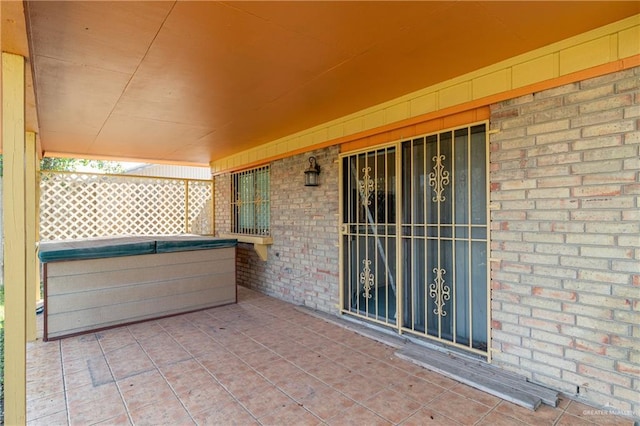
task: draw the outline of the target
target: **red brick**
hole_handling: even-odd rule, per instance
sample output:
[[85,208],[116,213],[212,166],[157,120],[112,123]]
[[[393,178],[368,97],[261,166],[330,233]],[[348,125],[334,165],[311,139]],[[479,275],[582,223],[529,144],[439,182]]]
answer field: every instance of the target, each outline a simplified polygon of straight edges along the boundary
[[584,185],[596,185],[600,184],[623,183],[632,183],[636,182],[636,171],[620,171],[620,172],[600,174],[588,175],[583,176],[583,181]]
[[631,385],[631,378],[627,377],[607,371],[581,364],[582,365],[578,365],[578,373],[582,374],[589,377],[593,377],[597,379],[602,380],[606,382],[620,385],[630,387]]
[[[548,121],[553,121],[562,119],[576,117],[579,113],[579,107],[574,105],[565,107],[549,109],[549,110],[539,112],[534,115],[536,123],[542,123]],[[555,98],[555,106],[561,106],[560,98]]]
[[598,149],[612,146],[622,146],[623,135],[617,134],[596,138],[583,139],[573,142],[571,146],[573,151],[574,150]]
[[621,185],[598,185],[596,186],[584,186],[571,188],[571,196],[576,197],[583,197],[606,196],[616,196],[621,194]]
[[[576,349],[583,351],[591,352],[596,354],[603,355],[606,353],[606,346],[587,341],[580,339],[576,339],[572,346]],[[608,338],[607,341],[602,343],[608,343]]]
[[548,166],[561,164],[582,163],[582,152],[570,152],[568,153],[560,154],[556,153],[556,154],[543,157],[538,159],[538,166]]
[[629,195],[640,195],[640,184],[625,184],[627,185],[623,185],[623,190],[624,194]]
[[538,296],[549,298],[563,300],[574,301],[578,298],[576,292],[570,292],[550,289],[542,287],[534,287],[532,290],[532,294]]
[[640,366],[633,364],[628,363],[618,362],[618,364],[616,367],[616,371],[623,373],[635,375],[636,377],[640,377]]
[[581,114],[586,114],[594,112],[598,112],[606,110],[610,110],[614,109],[619,111],[626,106],[632,105],[633,102],[631,94],[621,94],[616,96],[612,96],[581,104],[580,109]]
[[518,108],[502,109],[496,108],[496,112],[492,112],[491,116],[492,120],[499,120],[507,118],[511,118],[519,116],[519,112]]
[[568,104],[577,103],[581,103],[595,99],[599,99],[606,98],[613,94],[614,94],[614,85],[612,84],[604,85],[586,90],[584,87],[588,85],[586,84],[582,86],[583,89],[575,93],[569,94],[564,97],[565,103]]
[[635,130],[636,124],[633,120],[628,120],[626,121],[619,121],[612,123],[601,124],[582,128],[582,137],[590,137],[606,135],[617,133],[622,133],[631,131]]
[[560,324],[548,321],[542,319],[526,317],[520,317],[520,324],[524,326],[541,329],[552,332],[560,332]]
[[597,150],[593,150],[585,151],[584,156],[584,161],[592,161],[609,160],[619,158],[633,158],[637,157],[637,147],[632,145],[624,145],[626,146],[610,147]]

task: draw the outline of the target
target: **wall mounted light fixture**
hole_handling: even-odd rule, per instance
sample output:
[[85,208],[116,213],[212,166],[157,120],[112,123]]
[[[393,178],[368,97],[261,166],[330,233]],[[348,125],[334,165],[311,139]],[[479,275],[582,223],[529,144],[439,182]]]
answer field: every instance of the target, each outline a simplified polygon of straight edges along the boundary
[[309,167],[305,171],[305,186],[319,186],[319,180],[320,166],[316,162],[316,158],[312,156],[309,159]]

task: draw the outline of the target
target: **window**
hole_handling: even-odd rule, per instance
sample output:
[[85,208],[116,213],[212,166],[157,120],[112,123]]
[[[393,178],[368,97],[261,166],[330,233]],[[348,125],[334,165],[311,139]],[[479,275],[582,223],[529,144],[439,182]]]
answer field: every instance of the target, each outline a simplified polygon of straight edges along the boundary
[[232,174],[232,232],[240,234],[268,236],[270,233],[270,203],[269,199],[270,189],[270,171],[269,166],[265,166],[259,168],[238,172]]

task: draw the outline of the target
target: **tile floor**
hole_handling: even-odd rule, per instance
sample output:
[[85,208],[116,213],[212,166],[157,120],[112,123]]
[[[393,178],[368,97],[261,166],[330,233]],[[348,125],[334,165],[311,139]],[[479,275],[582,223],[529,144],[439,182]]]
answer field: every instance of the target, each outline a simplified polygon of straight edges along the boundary
[[28,345],[27,421],[31,425],[91,425],[95,424],[178,425],[204,424],[217,425],[432,425],[543,425],[632,424],[628,420],[606,415],[588,415],[593,408],[564,398],[556,409],[545,405],[532,412],[394,357],[394,349],[297,310],[294,306],[240,287],[238,304],[46,343],[39,341]]

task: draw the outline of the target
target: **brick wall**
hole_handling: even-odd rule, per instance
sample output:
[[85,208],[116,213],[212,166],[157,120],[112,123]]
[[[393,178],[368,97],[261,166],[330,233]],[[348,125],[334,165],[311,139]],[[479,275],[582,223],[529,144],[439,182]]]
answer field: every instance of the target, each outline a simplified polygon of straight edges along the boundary
[[[555,389],[583,398],[592,405],[612,407],[640,418],[640,207],[639,203],[640,187],[640,67],[510,100],[491,106],[490,164],[492,248],[492,352],[494,363]],[[274,243],[269,249],[267,262],[260,261],[250,245],[241,245],[238,252],[238,283],[288,301],[337,314],[339,293],[338,272],[338,147],[333,147],[271,163],[271,226]],[[230,231],[229,207],[230,189],[229,174],[215,177],[217,231]],[[309,155],[315,155],[322,168],[320,187],[303,187],[303,174]]]
[[231,219],[231,210],[230,206],[231,198],[231,181],[230,174],[228,174],[215,176],[213,179],[214,183],[214,222],[216,235],[223,233],[230,233],[232,228]]
[[[251,245],[241,244],[238,250],[238,284],[245,286],[293,303],[306,305],[325,312],[338,313],[339,299],[338,222],[338,147],[333,147],[271,162],[271,235],[274,241],[268,250],[268,258],[266,262],[260,260]],[[231,226],[229,216],[230,182],[229,175],[216,176],[216,223],[218,232],[229,232]],[[304,170],[309,167],[308,157],[314,155],[321,168],[319,187],[304,187]]]
[[506,101],[492,106],[491,128],[498,132],[490,136],[492,222],[493,356],[496,364],[525,375],[535,381],[583,398],[596,405],[613,407],[640,416],[640,208],[640,152],[640,67]]

